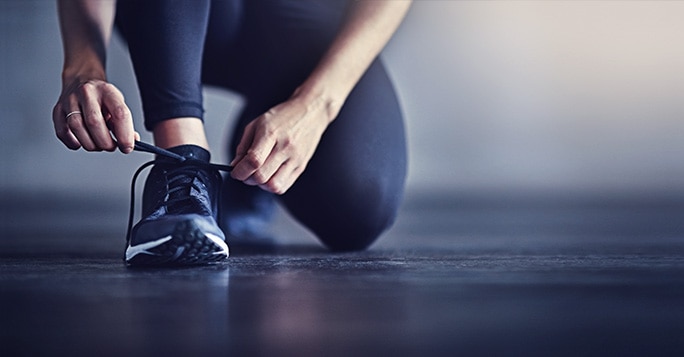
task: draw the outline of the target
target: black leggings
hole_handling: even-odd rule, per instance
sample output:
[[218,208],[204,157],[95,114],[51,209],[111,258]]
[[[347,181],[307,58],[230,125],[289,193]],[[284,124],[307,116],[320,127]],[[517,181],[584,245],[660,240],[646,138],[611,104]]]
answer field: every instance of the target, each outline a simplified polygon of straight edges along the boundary
[[[234,149],[246,124],[275,105],[286,100],[312,70],[334,37],[345,16],[349,1],[327,0],[144,0],[120,0],[117,11],[117,27],[127,42],[141,94],[146,128],[150,131],[158,121],[179,117],[203,117],[201,85],[206,84],[238,91],[246,98],[246,106],[236,125],[230,151]],[[290,190],[278,198],[292,215],[316,234],[323,243],[333,250],[353,250],[364,249],[374,242],[393,222],[402,198],[406,173],[406,144],[402,114],[393,86],[380,60],[375,60],[351,93],[335,121],[329,126],[307,168]],[[239,185],[247,193],[258,189],[245,185]]]

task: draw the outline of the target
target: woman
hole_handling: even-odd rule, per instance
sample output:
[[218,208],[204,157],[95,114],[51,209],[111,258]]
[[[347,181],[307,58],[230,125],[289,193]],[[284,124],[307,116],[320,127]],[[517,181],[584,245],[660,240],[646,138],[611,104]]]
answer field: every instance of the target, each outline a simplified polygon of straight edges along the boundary
[[[209,162],[210,156],[203,125],[202,84],[221,86],[241,93],[246,99],[246,107],[238,121],[231,149],[233,154],[231,178],[226,178],[223,223],[228,235],[243,215],[275,195],[296,219],[313,231],[332,250],[357,250],[367,248],[394,220],[402,195],[406,169],[406,148],[402,116],[392,84],[377,56],[398,27],[410,5],[410,1],[298,0],[249,1],[245,0],[187,1],[183,0],[111,1],[63,0],[58,5],[65,55],[62,92],[52,114],[57,137],[70,149],[132,152],[137,137],[129,110],[120,91],[105,79],[106,50],[114,22],[127,42],[141,93],[146,129],[151,130],[156,145],[183,156]],[[147,179],[143,196],[143,219],[134,227],[125,253],[128,264],[198,264],[224,259],[229,253],[224,234],[217,224],[218,191],[222,181],[218,172],[194,165],[159,158]]]

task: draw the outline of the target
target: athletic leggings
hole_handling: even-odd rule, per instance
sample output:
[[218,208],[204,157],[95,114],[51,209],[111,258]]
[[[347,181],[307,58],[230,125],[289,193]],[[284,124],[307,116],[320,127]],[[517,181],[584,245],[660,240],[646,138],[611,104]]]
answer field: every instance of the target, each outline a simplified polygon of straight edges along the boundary
[[[206,84],[233,90],[243,95],[246,100],[245,108],[236,124],[229,150],[234,153],[245,125],[275,105],[286,100],[310,73],[333,39],[345,16],[350,1],[328,0],[119,0],[117,12],[117,28],[127,42],[142,99],[146,129],[151,130],[159,121],[179,117],[203,117],[202,86]],[[336,119],[327,129],[306,169],[288,192],[278,198],[286,209],[332,250],[359,250],[369,246],[393,223],[403,194],[407,160],[403,119],[395,91],[382,63],[378,58],[370,67],[350,94]],[[235,196],[246,197],[267,194],[257,188],[239,183],[240,192]]]

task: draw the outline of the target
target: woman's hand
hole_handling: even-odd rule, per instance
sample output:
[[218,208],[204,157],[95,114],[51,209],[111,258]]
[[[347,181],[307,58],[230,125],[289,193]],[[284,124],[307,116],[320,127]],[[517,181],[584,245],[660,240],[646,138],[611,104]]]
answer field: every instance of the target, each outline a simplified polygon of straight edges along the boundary
[[257,185],[267,191],[278,194],[283,194],[291,187],[304,170],[314,153],[323,133],[336,114],[325,101],[317,99],[310,99],[296,93],[289,100],[274,107],[248,124],[237,147],[236,158],[230,163],[234,168],[231,173],[232,177],[249,185]]
[[237,149],[236,158],[230,163],[233,167],[232,177],[251,185],[258,185],[264,190],[279,194],[285,193],[302,173],[312,156],[326,128],[335,117],[349,94],[368,67],[390,38],[407,12],[411,1],[355,1],[347,19],[334,40],[314,70],[289,100],[276,106],[247,125]]
[[102,80],[89,80],[82,83],[77,80],[66,86],[53,110],[53,121],[57,137],[70,149],[76,150],[82,147],[88,151],[112,151],[117,147],[124,153],[130,153],[134,147],[134,140],[139,140],[140,136],[134,129],[131,113],[121,93],[114,85]]
[[134,147],[134,140],[139,139],[139,135],[134,130],[131,114],[120,91],[114,86],[106,81],[105,70],[106,49],[111,35],[116,5],[116,1],[60,0],[58,4],[58,12],[64,50],[64,65],[62,75],[62,92],[53,110],[52,114],[56,135],[68,148],[76,150],[82,147],[88,151],[112,151],[118,146],[123,153],[130,153]]

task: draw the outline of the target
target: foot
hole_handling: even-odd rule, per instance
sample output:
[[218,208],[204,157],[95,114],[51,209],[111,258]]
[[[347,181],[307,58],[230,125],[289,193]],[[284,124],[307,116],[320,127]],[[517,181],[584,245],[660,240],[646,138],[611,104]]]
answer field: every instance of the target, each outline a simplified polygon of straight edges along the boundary
[[229,244],[237,246],[247,246],[264,247],[273,246],[275,242],[269,233],[270,224],[275,211],[275,200],[272,194],[254,186],[249,186],[227,176],[223,184],[220,224],[227,237]]
[[[190,160],[181,163],[168,158],[158,158],[147,179],[144,190],[142,219],[133,228],[125,253],[125,262],[130,265],[192,265],[212,263],[226,259],[229,253],[224,234],[216,223],[217,202],[222,178],[218,171],[199,167]],[[209,152],[195,145],[183,145],[168,150],[187,158],[209,162]]]

